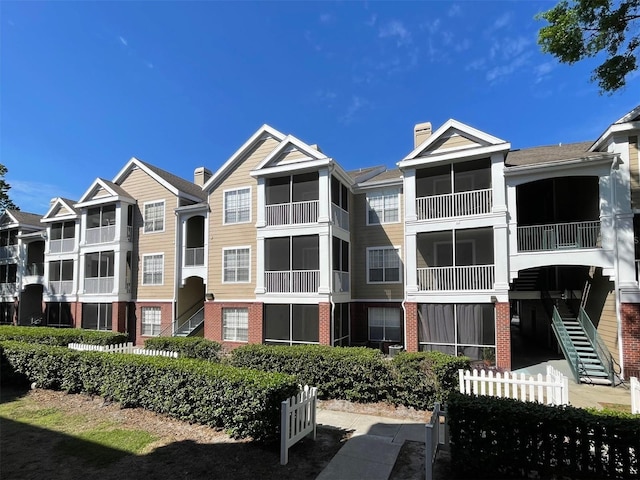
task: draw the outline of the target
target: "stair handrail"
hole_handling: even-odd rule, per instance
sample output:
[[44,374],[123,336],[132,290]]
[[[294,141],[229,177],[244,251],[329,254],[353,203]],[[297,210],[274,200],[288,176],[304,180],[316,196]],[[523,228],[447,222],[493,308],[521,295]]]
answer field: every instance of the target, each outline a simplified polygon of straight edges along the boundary
[[[184,330],[190,332],[194,330],[204,319],[204,306],[197,311],[185,322],[181,325],[179,329],[176,330],[176,332]],[[185,330],[185,326],[187,327]]]
[[160,332],[159,336],[173,336],[173,333],[177,331],[193,316],[194,312],[198,310],[198,307],[204,303],[204,296],[188,307],[183,314],[166,327]]
[[552,316],[552,329],[554,332],[576,382],[580,384],[580,365],[581,361],[578,353],[575,347],[556,307],[554,305]]
[[588,279],[585,283],[585,286],[582,293],[582,296],[580,304],[580,308],[582,309],[586,308],[586,306],[591,287],[591,284]]
[[606,374],[612,385],[614,385],[614,377],[613,358],[609,350],[604,341],[591,321],[588,315],[584,309],[580,307],[578,318],[578,320],[595,351],[597,356],[604,368]]

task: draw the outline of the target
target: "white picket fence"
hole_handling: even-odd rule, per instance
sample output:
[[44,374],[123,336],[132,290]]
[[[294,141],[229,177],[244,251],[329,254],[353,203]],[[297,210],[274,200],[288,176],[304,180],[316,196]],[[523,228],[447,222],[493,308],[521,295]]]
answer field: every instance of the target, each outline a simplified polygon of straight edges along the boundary
[[298,394],[289,398],[281,403],[281,453],[280,462],[282,466],[288,464],[288,449],[307,435],[311,434],[313,439],[316,440],[316,417],[317,395],[317,387],[310,387],[306,384]]
[[94,351],[112,353],[122,353],[143,355],[152,356],[158,356],[174,358],[178,358],[178,352],[146,349],[145,348],[135,347],[132,342],[122,343],[124,344],[102,345],[94,345],[78,343],[69,343],[67,348],[80,351]]
[[552,367],[548,365],[546,375],[527,376],[511,372],[506,372],[502,374],[491,371],[487,372],[483,370],[479,372],[475,369],[472,371],[459,369],[459,387],[461,393],[473,395],[481,395],[510,398],[526,401],[533,401],[549,405],[568,405],[568,378]]
[[640,414],[640,381],[635,377],[631,377],[630,380],[631,395],[631,399],[632,413],[635,414]]
[[[433,480],[433,467],[438,452],[442,446],[448,446],[447,414],[446,410],[440,410],[440,403],[435,403],[430,421],[425,425],[426,429],[425,440],[425,468],[426,480]],[[441,418],[444,418],[444,423],[441,423]]]

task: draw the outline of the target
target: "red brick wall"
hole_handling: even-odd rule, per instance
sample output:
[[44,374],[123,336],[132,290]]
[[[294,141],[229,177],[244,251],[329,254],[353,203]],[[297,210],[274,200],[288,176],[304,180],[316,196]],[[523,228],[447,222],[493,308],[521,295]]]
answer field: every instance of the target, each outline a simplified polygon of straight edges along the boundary
[[405,346],[405,350],[409,352],[417,352],[419,348],[418,319],[418,303],[405,303],[406,340],[407,344]]
[[82,328],[82,304],[78,302],[69,302],[69,306],[71,314],[72,320],[72,326],[75,328]]
[[497,350],[496,355],[496,366],[507,370],[511,370],[511,346],[510,323],[510,306],[508,302],[495,303],[496,329]]
[[146,338],[151,338],[142,335],[142,307],[161,307],[161,323],[160,330],[163,331],[166,329],[170,328],[172,320],[172,312],[173,308],[172,303],[168,302],[163,303],[153,302],[138,302],[135,304],[136,320],[136,335],[135,344],[142,346]]
[[638,375],[640,371],[640,304],[621,303],[622,339],[622,348],[624,368],[624,374],[625,378]]
[[228,302],[206,302],[204,314],[204,337],[222,343],[225,349],[229,350],[246,344],[243,342],[227,342],[223,341],[223,331],[222,308],[248,308],[248,343],[262,343],[263,339],[263,303],[258,302],[250,303]]
[[331,304],[324,302],[319,304],[319,343],[322,345],[331,345]]
[[113,302],[112,307],[112,332],[118,332],[123,333],[127,331],[127,319],[126,315],[127,311],[127,302]]

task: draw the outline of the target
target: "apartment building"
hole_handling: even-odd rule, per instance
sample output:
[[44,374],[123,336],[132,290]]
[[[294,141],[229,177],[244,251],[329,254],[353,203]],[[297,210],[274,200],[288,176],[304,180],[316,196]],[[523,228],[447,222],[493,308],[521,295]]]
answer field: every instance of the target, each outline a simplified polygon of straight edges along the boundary
[[[437,350],[505,368],[519,366],[534,349],[552,358],[562,352],[575,367],[577,377],[611,381],[613,372],[628,376],[640,370],[640,291],[637,274],[640,184],[638,149],[640,106],[609,126],[596,141],[513,150],[509,142],[453,119],[434,130],[429,122],[416,125],[408,152],[393,169],[373,165],[349,172],[320,148],[264,124],[218,169],[197,168],[191,183],[133,157],[112,180],[96,179],[79,201],[56,198],[38,226],[28,231],[28,221],[6,211],[0,233],[7,236],[7,246],[33,244],[31,258],[26,250],[19,261],[36,260],[38,245],[43,245],[44,271],[24,283],[20,266],[6,268],[6,284],[17,283],[23,295],[29,285],[41,285],[47,324],[127,331],[137,344],[154,335],[203,335],[230,348],[247,343],[365,345],[388,351],[390,345],[401,345],[408,351]],[[9,313],[13,291],[3,297],[3,308]],[[22,224],[26,230],[6,234]],[[12,263],[5,255],[0,266]]]

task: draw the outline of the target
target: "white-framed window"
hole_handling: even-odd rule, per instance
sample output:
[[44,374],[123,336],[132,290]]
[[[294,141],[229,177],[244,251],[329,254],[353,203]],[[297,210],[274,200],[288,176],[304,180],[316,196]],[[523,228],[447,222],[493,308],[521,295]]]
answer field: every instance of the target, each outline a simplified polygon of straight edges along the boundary
[[224,204],[223,208],[224,216],[223,223],[225,224],[246,223],[251,221],[251,187],[245,187],[233,190],[228,190],[224,192]]
[[248,308],[222,308],[223,324],[223,340],[227,341],[248,342]]
[[396,247],[371,247],[367,249],[367,283],[401,283],[402,279],[401,270],[400,249]]
[[400,193],[399,189],[394,188],[367,193],[367,225],[374,225],[388,223],[396,223],[400,221],[400,203],[399,199]]
[[163,200],[159,201],[149,202],[144,204],[144,233],[160,232],[164,231],[165,202]]
[[142,327],[142,336],[159,336],[161,329],[161,307],[141,307]]
[[397,342],[402,342],[401,312],[401,308],[381,307],[368,307],[368,314],[369,340],[374,341]]
[[142,285],[163,285],[163,266],[164,254],[149,254],[147,255],[143,255],[143,272]]
[[250,281],[250,247],[237,247],[235,248],[227,248],[223,250],[223,283],[245,283]]

